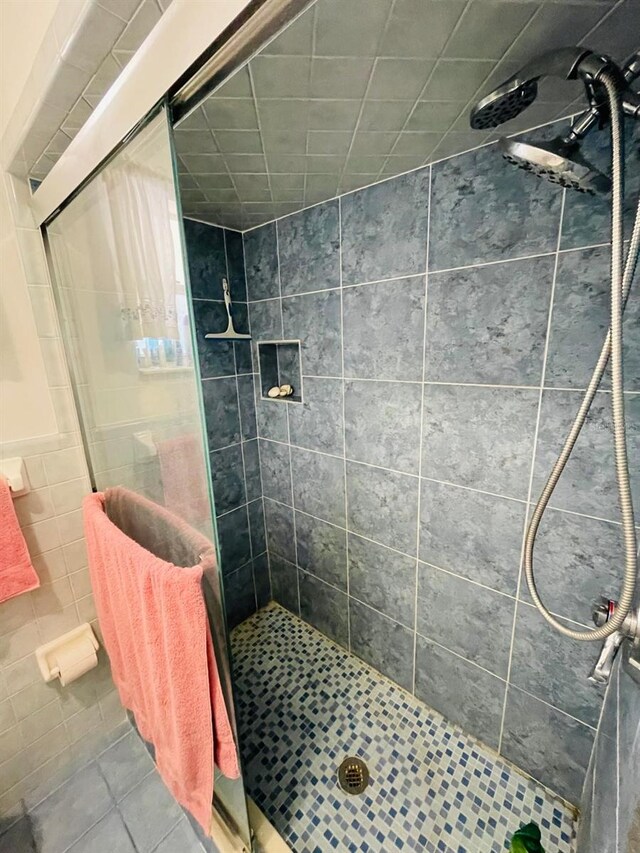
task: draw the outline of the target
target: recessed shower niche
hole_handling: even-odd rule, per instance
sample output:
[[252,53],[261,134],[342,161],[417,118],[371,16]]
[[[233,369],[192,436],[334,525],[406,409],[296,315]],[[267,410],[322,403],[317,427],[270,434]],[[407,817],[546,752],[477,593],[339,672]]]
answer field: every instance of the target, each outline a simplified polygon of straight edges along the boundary
[[[261,341],[257,343],[260,378],[261,398],[276,401],[302,402],[302,392],[300,344],[300,340],[283,340],[281,341]],[[281,389],[281,393],[276,396],[275,389]],[[290,393],[285,393],[288,388],[292,389]]]

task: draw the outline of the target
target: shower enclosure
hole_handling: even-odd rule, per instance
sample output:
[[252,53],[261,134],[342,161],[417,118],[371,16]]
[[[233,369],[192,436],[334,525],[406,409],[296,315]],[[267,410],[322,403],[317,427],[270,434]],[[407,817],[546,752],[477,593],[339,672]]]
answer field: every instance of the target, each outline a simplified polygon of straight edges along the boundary
[[[465,55],[463,4],[439,4],[432,45],[411,34],[422,13],[408,3],[374,0],[359,18],[334,0],[311,2],[246,62],[184,101],[169,101],[45,227],[86,449],[96,489],[124,485],[172,509],[217,543],[220,588],[208,591],[222,664],[231,670],[226,699],[235,712],[243,781],[216,780],[216,791],[249,844],[245,793],[260,807],[293,850],[377,850],[502,851],[522,823],[539,823],[547,850],[571,851],[576,807],[583,809],[580,853],[595,853],[607,827],[595,805],[608,778],[607,745],[620,738],[629,746],[615,773],[637,760],[638,690],[617,660],[608,692],[587,680],[597,654],[589,645],[553,633],[532,604],[521,565],[527,523],[585,390],[608,326],[609,201],[541,182],[498,157],[492,130],[468,131],[469,107],[486,91],[484,59]],[[536,584],[555,619],[573,631],[588,627],[593,600],[619,591],[622,542],[612,458],[611,386],[605,382],[542,522],[536,549]],[[640,505],[640,316],[632,293],[624,319],[626,408],[632,495]],[[548,93],[535,120],[522,116],[505,125],[511,136],[537,123],[542,141],[569,134],[569,109]],[[640,181],[638,121],[625,120],[627,178],[625,226],[629,232]],[[582,152],[599,172],[609,173],[609,132],[600,130],[586,136]],[[617,835],[631,831],[634,791],[621,776]],[[518,33],[526,4],[507,4]]]

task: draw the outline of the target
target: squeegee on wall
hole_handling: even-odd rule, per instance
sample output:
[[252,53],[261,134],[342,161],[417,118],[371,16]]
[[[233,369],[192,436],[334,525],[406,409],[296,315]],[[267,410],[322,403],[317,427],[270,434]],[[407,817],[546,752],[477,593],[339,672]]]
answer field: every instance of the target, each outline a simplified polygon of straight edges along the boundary
[[251,335],[237,332],[234,327],[231,309],[232,303],[229,284],[226,278],[222,278],[222,283],[225,305],[227,313],[228,321],[227,329],[221,333],[211,333],[205,335],[205,339],[251,339]]

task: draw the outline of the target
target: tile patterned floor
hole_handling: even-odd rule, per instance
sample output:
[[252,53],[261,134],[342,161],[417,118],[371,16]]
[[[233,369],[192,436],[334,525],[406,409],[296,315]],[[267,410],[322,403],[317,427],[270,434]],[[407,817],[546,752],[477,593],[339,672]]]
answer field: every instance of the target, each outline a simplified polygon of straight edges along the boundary
[[135,732],[131,731],[90,762],[75,773],[41,802],[32,805],[25,815],[3,833],[0,824],[0,853],[203,853],[203,848],[181,809],[164,786],[149,755]]
[[[417,850],[438,853],[500,853],[508,848],[507,840],[517,826],[534,819],[542,829],[545,848],[550,853],[571,853],[574,826],[569,808],[464,733],[302,621],[273,604],[235,628],[232,638],[246,789],[297,853],[335,851],[367,851],[389,853],[394,850]],[[343,794],[337,785],[336,768],[346,755],[358,755],[367,761],[371,775],[370,787],[360,797]]]

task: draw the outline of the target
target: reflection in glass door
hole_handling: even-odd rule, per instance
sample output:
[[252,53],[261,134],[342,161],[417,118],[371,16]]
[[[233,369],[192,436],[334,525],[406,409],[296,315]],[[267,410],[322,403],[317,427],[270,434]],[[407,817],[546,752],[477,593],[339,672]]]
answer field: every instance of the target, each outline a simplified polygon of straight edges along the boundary
[[[204,428],[198,368],[194,360],[188,287],[184,268],[167,117],[164,110],[129,142],[45,229],[56,286],[59,307],[93,484],[99,490],[121,485],[162,505],[215,542],[214,517],[208,460],[204,450]],[[219,574],[210,579],[207,596],[216,651],[230,714],[233,719],[227,640]],[[231,782],[216,772],[216,792],[248,844],[249,834],[242,780]]]

